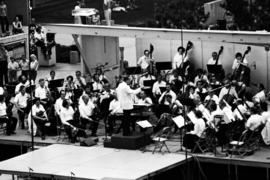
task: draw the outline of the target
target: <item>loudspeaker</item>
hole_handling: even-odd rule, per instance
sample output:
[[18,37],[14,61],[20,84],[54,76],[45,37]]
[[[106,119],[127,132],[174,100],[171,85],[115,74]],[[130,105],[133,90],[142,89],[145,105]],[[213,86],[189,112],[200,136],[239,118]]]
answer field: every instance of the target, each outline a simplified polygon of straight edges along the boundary
[[92,146],[93,146],[97,144],[97,140],[95,140],[90,137],[89,137],[84,140],[80,142],[80,146],[89,146],[87,147]]

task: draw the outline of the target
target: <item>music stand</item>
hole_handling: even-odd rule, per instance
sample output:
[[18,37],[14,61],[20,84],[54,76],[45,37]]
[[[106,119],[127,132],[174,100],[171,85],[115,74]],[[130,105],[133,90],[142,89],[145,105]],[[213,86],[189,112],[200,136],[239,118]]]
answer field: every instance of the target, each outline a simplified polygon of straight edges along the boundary
[[125,69],[125,70],[128,75],[141,74],[142,70],[141,67],[137,66],[138,67],[129,67]]
[[[136,122],[137,125],[143,129],[143,133],[145,136],[145,132],[148,128],[152,128],[153,126],[150,122],[146,120],[144,120]],[[147,146],[146,144],[142,149],[141,147],[141,151],[144,153],[146,150],[146,146]],[[145,141],[145,137],[142,139]],[[145,144],[145,142],[143,143]]]
[[[185,121],[182,115],[178,115],[180,116],[177,116],[173,118],[172,119],[173,122],[175,123],[179,130],[185,126]],[[182,151],[183,147],[182,149],[183,145],[183,137],[181,132],[180,134],[181,138],[180,136],[181,144],[180,151]]]
[[156,62],[156,69],[159,71],[163,70],[167,70],[172,69],[172,63],[170,62]]
[[218,74],[222,72],[222,65],[214,65],[216,64],[212,65],[208,64],[207,67],[207,71],[212,74]]
[[59,87],[63,87],[64,81],[64,79],[55,79],[57,80],[53,80],[49,81],[48,87],[51,89],[58,88]]

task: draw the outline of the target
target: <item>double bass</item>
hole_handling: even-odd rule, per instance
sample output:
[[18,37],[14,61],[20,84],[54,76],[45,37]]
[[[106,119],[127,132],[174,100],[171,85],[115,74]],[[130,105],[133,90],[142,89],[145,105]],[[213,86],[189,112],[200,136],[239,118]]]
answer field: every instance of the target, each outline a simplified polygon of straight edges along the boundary
[[250,67],[249,69],[248,65],[244,64],[243,62],[247,54],[251,51],[251,47],[249,46],[248,46],[246,51],[244,53],[243,58],[242,56],[240,63],[239,61],[239,65],[238,68],[236,68],[233,74],[234,79],[239,80],[237,81],[243,82],[247,85],[249,85],[250,81]]
[[153,59],[154,46],[151,44],[150,43],[149,53],[150,61],[149,65],[150,64],[149,70],[150,74],[156,76],[157,75],[157,71],[155,61]]
[[193,48],[193,43],[190,41],[188,41],[184,54],[184,56],[182,58],[182,62],[179,68],[179,74],[183,77],[185,77],[182,79],[188,79],[190,74],[189,75],[190,66],[191,68],[191,63],[189,61],[185,61],[184,63],[184,61],[188,54],[188,51]]
[[[225,73],[223,68],[221,64],[221,69],[217,69],[219,70],[215,73],[215,77],[216,76],[218,80],[222,81],[225,76]],[[218,62],[221,54],[223,53],[224,48],[225,47],[221,46],[217,56],[217,59],[215,63],[216,68],[218,66]]]

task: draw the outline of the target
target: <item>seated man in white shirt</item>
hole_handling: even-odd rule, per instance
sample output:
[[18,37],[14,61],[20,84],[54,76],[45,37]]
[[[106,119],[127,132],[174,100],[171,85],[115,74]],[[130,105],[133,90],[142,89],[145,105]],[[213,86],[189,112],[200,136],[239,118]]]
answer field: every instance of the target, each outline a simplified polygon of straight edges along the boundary
[[39,82],[39,86],[36,88],[35,93],[35,97],[40,99],[40,101],[44,108],[47,109],[49,105],[49,100],[50,92],[48,88],[48,87],[45,86],[45,81],[44,79],[40,79]]
[[174,57],[173,59],[172,66],[173,69],[179,69],[181,64],[183,63],[181,62],[185,62],[187,61],[187,57],[186,56],[184,60],[184,56],[185,48],[183,47],[178,47],[177,52]]
[[30,84],[29,81],[28,81],[26,76],[25,75],[21,75],[19,79],[20,81],[20,83],[16,85],[15,90],[15,94],[18,94],[20,91],[20,87],[23,86],[26,88],[29,87]]
[[[42,140],[45,140],[45,125],[49,123],[46,111],[45,110],[41,103],[41,101],[38,97],[37,99],[36,97],[34,105],[32,107],[32,113],[31,111],[30,116],[32,115],[34,122],[36,125],[38,129],[36,130],[39,130],[40,134]],[[31,122],[27,124],[29,124],[29,129],[31,129]]]
[[258,91],[253,98],[254,103],[264,103],[266,101],[266,97],[264,85],[260,83],[258,86]]
[[66,92],[63,90],[61,90],[60,93],[60,97],[56,100],[55,104],[54,108],[55,106],[55,110],[56,116],[57,114],[60,118],[60,113],[62,106],[64,100],[67,100],[71,105],[72,103],[71,99],[67,99]]
[[[234,98],[238,99],[238,95],[236,91],[235,86],[234,84],[229,82],[229,80],[227,80],[225,81],[225,85],[221,90],[219,96],[219,101],[221,101],[224,97],[228,98],[225,96],[229,95],[232,97],[228,99],[233,100]],[[232,102],[228,102],[229,104]]]
[[197,119],[196,123],[194,125],[194,130],[187,133],[184,137],[183,142],[183,146],[188,149],[194,149],[195,144],[197,140],[201,137],[206,127],[206,125],[203,119],[202,118],[202,113],[200,111],[196,111],[195,114],[195,115]]
[[242,60],[243,57],[241,53],[239,52],[237,53],[236,53],[234,62],[233,63],[232,68],[232,72],[233,72],[237,69],[239,68],[240,64],[242,64],[246,66],[248,66],[248,62],[246,58],[245,58]]
[[150,97],[146,97],[148,96],[146,95],[145,91],[141,91],[139,95],[138,103],[136,104],[145,105],[152,105],[153,103]]
[[159,104],[169,105],[168,104],[170,103],[166,102],[165,97],[165,96],[169,94],[172,96],[172,103],[174,103],[176,99],[176,95],[171,89],[171,84],[167,84],[166,87],[166,91],[163,93],[162,94],[160,98],[159,99]]
[[[109,109],[110,112],[108,118],[108,127],[107,132],[109,136],[112,135],[114,127],[115,120],[117,119],[122,120],[121,118],[123,117],[123,109],[122,109],[119,101],[118,100],[117,95],[115,92],[113,96],[115,98],[110,102]],[[120,129],[119,127],[117,134],[118,132],[119,134]]]
[[25,87],[24,86],[20,86],[20,93],[18,93],[15,97],[14,102],[16,107],[18,111],[17,110],[19,120],[20,120],[21,125],[21,129],[24,129],[25,127],[25,122],[24,122],[26,114],[27,114],[28,101],[30,98],[29,93],[28,95],[25,91]]
[[165,88],[166,86],[166,82],[162,80],[162,76],[160,75],[157,76],[157,80],[153,85],[152,92],[155,99],[156,99],[156,103],[160,97],[162,93],[161,88]]
[[9,82],[16,82],[17,80],[17,72],[19,69],[19,65],[12,56],[10,59],[10,62],[8,64],[9,80]]
[[149,86],[145,86],[144,83],[145,81],[154,80],[155,80],[155,77],[149,74],[149,72],[147,71],[144,76],[141,77],[139,81],[139,86],[144,89],[151,89],[151,87]]
[[263,116],[259,114],[259,111],[257,107],[252,107],[250,111],[251,111],[251,115],[248,119],[246,123],[246,129],[250,130],[251,131],[259,130],[257,129],[266,122]]
[[221,61],[220,60],[219,58],[218,63],[217,61],[218,55],[218,53],[217,52],[213,52],[212,55],[213,56],[209,59],[207,64],[210,65],[215,65],[217,63],[217,66],[218,65],[222,65]]
[[86,81],[84,77],[83,78],[80,71],[76,71],[75,75],[76,75],[75,79],[74,80],[74,84],[76,89],[83,89],[86,85]]
[[96,134],[99,122],[97,121],[96,117],[93,116],[95,108],[96,108],[94,104],[90,101],[88,96],[87,95],[83,95],[82,97],[83,103],[82,102],[79,106],[80,117],[83,128],[88,130],[90,127],[91,124],[91,129],[92,133],[91,136],[96,136]]

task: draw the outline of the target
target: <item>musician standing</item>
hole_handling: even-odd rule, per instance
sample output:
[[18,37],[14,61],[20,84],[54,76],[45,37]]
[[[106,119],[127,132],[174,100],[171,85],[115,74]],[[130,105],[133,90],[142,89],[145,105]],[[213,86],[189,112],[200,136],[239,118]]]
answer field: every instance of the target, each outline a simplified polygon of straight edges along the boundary
[[248,66],[248,62],[246,58],[242,59],[243,57],[241,53],[239,52],[237,53],[236,53],[234,61],[232,66],[232,70],[233,72],[237,69],[239,68],[240,64],[243,64],[244,66]]
[[145,71],[149,70],[150,66],[152,61],[154,61],[154,59],[150,57],[150,51],[148,50],[144,50],[144,54],[143,56],[139,58],[138,63],[137,61],[138,66],[140,66],[142,70],[142,72],[147,72]]
[[183,63],[181,62],[185,62],[187,61],[187,57],[184,57],[185,49],[185,48],[181,46],[182,47],[178,47],[177,52],[174,56],[172,64],[172,68],[175,69],[179,69],[181,64]]
[[22,71],[22,75],[26,75],[24,76],[28,77],[29,71],[29,60],[26,59],[25,55],[22,55],[21,59],[19,63],[19,65]]
[[21,124],[21,129],[24,129],[25,127],[25,122],[24,122],[26,114],[27,114],[27,111],[28,101],[30,97],[25,91],[25,87],[24,86],[20,86],[20,88],[19,92],[15,97],[14,102],[17,109],[18,117]]
[[116,88],[117,96],[121,105],[121,107],[123,110],[124,115],[123,122],[123,136],[128,136],[131,134],[130,131],[130,122],[131,118],[130,115],[133,109],[133,95],[141,92],[141,88],[135,89],[137,90],[132,90],[129,86],[129,85],[131,81],[129,78],[130,77],[124,77],[124,81],[120,83],[117,89]]
[[[222,65],[222,63],[220,59],[218,60],[218,54],[217,52],[213,52],[212,55],[213,56],[209,59],[207,64],[210,65]],[[217,59],[218,61],[217,63]]]

